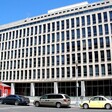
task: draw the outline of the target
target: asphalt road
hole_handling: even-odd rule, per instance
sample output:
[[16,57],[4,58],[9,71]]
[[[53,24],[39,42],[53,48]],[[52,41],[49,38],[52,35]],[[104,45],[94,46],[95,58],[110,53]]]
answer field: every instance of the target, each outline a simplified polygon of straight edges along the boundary
[[8,105],[4,105],[0,104],[0,112],[112,112],[112,109],[108,110],[104,109],[81,109],[78,107],[73,106],[70,108],[62,108],[48,107],[36,107],[32,105],[28,106],[22,106]]

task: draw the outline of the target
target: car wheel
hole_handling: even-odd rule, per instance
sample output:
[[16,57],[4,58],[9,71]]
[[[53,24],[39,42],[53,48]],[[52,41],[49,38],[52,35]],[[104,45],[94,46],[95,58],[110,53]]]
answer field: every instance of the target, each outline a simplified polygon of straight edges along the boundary
[[59,108],[61,107],[61,103],[57,102],[59,103],[56,103],[56,107]]
[[20,104],[19,103],[18,101],[15,101],[15,104],[16,106]]
[[89,107],[88,104],[83,104],[83,108],[86,109],[90,108]]
[[35,106],[38,107],[40,106],[40,103],[39,102],[35,102]]
[[106,109],[110,109],[111,107],[111,105],[110,104],[106,104],[105,107]]

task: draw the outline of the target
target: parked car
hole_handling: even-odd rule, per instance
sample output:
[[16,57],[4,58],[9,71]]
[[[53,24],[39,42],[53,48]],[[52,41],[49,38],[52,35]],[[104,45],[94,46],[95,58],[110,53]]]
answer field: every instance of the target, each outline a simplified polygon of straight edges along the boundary
[[9,104],[22,105],[20,104],[28,105],[30,102],[29,98],[25,97],[21,95],[10,95],[6,97],[1,99],[1,103],[4,104]]
[[63,106],[67,106],[68,107],[70,105],[71,101],[70,97],[68,95],[64,94],[46,94],[42,96],[38,99],[33,102],[36,107],[41,106],[57,106],[55,107],[59,108]]
[[112,108],[112,100],[106,97],[102,96],[95,96],[89,99],[90,100],[85,101],[80,104],[80,107],[85,109],[92,108],[104,108],[108,109]]

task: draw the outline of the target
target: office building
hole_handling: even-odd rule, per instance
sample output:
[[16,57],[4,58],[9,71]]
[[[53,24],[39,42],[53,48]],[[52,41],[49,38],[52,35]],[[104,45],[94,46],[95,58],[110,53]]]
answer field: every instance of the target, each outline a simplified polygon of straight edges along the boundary
[[100,2],[92,3],[85,2],[73,5],[51,10],[46,14],[26,19],[0,26],[0,79],[2,82],[11,86],[11,94],[20,94],[30,96],[38,96],[42,95],[46,93],[65,93],[71,96],[76,96],[76,83],[78,80],[78,96],[106,95],[107,96],[112,95],[112,1],[101,1]]

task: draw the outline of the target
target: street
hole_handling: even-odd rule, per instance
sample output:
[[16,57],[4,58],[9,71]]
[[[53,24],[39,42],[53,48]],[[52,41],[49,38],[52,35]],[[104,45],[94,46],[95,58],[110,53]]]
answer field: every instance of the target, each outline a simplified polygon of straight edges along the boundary
[[79,107],[73,107],[73,106],[69,108],[62,108],[48,107],[36,107],[32,105],[28,106],[22,106],[8,105],[4,105],[0,104],[0,112],[112,112],[112,109],[108,110],[104,109],[86,109],[88,110],[84,109],[80,109]]

